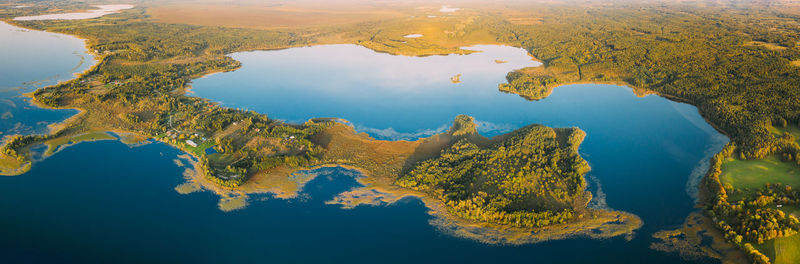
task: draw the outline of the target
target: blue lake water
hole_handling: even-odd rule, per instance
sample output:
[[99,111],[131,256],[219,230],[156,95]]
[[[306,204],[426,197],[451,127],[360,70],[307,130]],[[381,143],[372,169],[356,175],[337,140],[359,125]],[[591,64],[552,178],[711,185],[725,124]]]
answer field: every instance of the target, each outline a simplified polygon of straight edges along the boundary
[[89,68],[94,62],[92,56],[86,53],[84,40],[67,35],[28,30],[12,26],[0,21],[0,79],[0,132],[0,136],[7,134],[21,134],[42,133],[46,132],[46,124],[58,122],[78,112],[71,110],[51,110],[32,107],[26,98],[21,95],[39,88],[55,84],[61,81],[73,79],[73,73],[82,72]]
[[[132,148],[114,140],[79,144],[35,164],[31,171],[21,176],[0,178],[0,253],[9,262],[85,262],[322,263],[341,262],[371,263],[444,262],[499,263],[515,261],[529,263],[571,262],[588,263],[674,263],[682,260],[676,255],[649,250],[652,232],[678,227],[694,207],[687,183],[705,158],[717,151],[728,140],[712,129],[698,114],[694,107],[653,96],[635,97],[629,88],[609,85],[573,85],[557,88],[549,98],[534,102],[497,91],[497,84],[503,81],[506,72],[516,68],[535,65],[523,50],[506,47],[479,47],[486,52],[465,56],[402,57],[378,53],[356,46],[338,45],[233,54],[244,66],[235,72],[216,74],[194,81],[193,88],[197,95],[221,102],[226,106],[246,108],[289,121],[301,121],[313,117],[331,116],[348,119],[360,130],[383,139],[412,139],[444,129],[457,114],[468,114],[480,121],[480,131],[485,135],[495,135],[535,122],[557,127],[576,126],[588,132],[580,151],[591,165],[592,190],[597,192],[598,182],[608,206],[639,215],[645,223],[631,242],[619,237],[603,240],[577,238],[519,246],[487,245],[439,233],[429,222],[425,207],[417,199],[406,199],[393,205],[345,210],[323,202],[357,185],[350,171],[338,168],[325,169],[305,187],[300,199],[282,200],[253,197],[248,208],[226,213],[217,209],[217,197],[208,191],[181,196],[173,188],[183,182],[183,169],[172,161],[182,152],[159,143]],[[32,60],[42,59],[42,67],[29,69],[31,81],[74,71],[75,63],[52,64],[43,58],[27,58]],[[15,37],[10,40],[21,53],[33,49],[36,38]],[[72,46],[70,39],[51,40],[49,46]],[[14,114],[10,122],[32,122],[29,117]],[[461,83],[452,84],[449,77],[462,73]],[[8,31],[0,31],[0,41],[7,41]],[[3,75],[3,85],[12,84],[13,79]],[[66,54],[61,60],[75,60]],[[495,58],[509,63],[494,63]]]

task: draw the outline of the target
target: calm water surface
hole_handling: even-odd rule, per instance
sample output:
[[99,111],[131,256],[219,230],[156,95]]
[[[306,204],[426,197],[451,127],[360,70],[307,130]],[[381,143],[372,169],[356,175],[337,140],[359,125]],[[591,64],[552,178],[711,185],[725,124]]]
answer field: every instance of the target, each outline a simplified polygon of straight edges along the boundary
[[[574,85],[557,88],[551,97],[534,103],[495,89],[509,70],[535,65],[523,50],[507,47],[477,46],[486,52],[465,56],[403,57],[377,53],[356,46],[340,45],[233,54],[234,58],[243,62],[243,69],[214,75],[194,81],[196,95],[223,102],[227,106],[251,109],[288,121],[301,121],[311,117],[332,116],[348,119],[360,130],[382,139],[413,139],[445,129],[457,114],[470,114],[478,119],[483,135],[497,135],[534,122],[554,126],[578,126],[589,134],[579,151],[592,164],[593,192],[600,186],[608,207],[635,213],[644,219],[644,225],[631,242],[620,238],[594,240],[579,238],[513,247],[487,245],[441,234],[429,225],[425,207],[416,199],[407,199],[393,205],[343,210],[323,202],[357,185],[352,172],[336,168],[324,169],[305,189],[301,198],[288,201],[254,197],[247,209],[226,213],[216,209],[217,197],[208,192],[180,195],[172,189],[183,181],[181,168],[172,161],[181,151],[159,143],[132,148],[114,141],[79,144],[40,162],[26,175],[0,178],[0,251],[0,255],[13,262],[207,262],[282,263],[314,262],[402,263],[422,260],[426,262],[542,263],[561,262],[606,263],[621,262],[672,263],[681,261],[677,255],[648,250],[654,231],[678,227],[694,208],[687,184],[694,170],[727,140],[704,122],[693,107],[654,96],[636,98],[628,88],[608,85]],[[43,58],[40,67],[19,74],[41,73],[19,83],[74,71],[75,63],[69,63],[71,51],[66,51],[59,67]],[[0,31],[0,41],[13,43],[18,52],[38,56],[31,50],[40,39],[23,37],[6,38],[17,31]],[[8,119],[14,122],[40,122],[18,115]],[[70,39],[49,42],[52,47],[69,46]],[[462,73],[461,83],[452,84],[449,77]],[[2,75],[3,85],[11,82],[11,76]],[[0,67],[12,67],[3,59]],[[494,63],[495,58],[509,63]]]
[[49,110],[31,106],[27,99],[20,96],[24,93],[62,81],[73,78],[73,73],[81,72],[89,68],[94,62],[92,57],[86,53],[84,41],[71,36],[37,31],[33,31],[12,26],[4,22],[0,22],[0,132],[0,136],[8,134],[21,134],[42,133],[46,132],[46,124],[57,122],[77,113],[72,110]]

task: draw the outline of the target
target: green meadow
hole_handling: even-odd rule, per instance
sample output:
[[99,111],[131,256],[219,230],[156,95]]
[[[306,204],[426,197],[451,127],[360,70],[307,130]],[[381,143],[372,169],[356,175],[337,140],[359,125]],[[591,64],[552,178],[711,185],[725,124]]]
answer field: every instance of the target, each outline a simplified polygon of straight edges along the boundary
[[762,160],[743,160],[736,158],[730,158],[722,164],[722,173],[720,177],[721,182],[726,186],[730,185],[734,188],[741,191],[731,194],[731,200],[740,200],[737,198],[742,198],[741,195],[748,194],[762,188],[769,183],[780,183],[788,185],[794,188],[800,187],[800,168],[794,162],[782,162],[778,156],[770,156]]
[[773,264],[789,264],[800,263],[800,235],[793,235],[793,236],[778,238],[764,242],[763,244],[756,246],[756,248],[764,254],[771,260]]

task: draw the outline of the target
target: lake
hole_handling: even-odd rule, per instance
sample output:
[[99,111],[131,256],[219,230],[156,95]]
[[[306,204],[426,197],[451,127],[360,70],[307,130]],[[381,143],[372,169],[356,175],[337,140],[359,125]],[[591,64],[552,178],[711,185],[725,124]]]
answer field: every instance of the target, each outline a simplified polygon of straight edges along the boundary
[[[427,222],[431,219],[421,201],[409,198],[390,205],[345,210],[323,203],[337,194],[357,186],[354,172],[340,168],[319,169],[319,176],[306,186],[300,198],[288,200],[272,199],[267,195],[250,198],[250,205],[242,210],[222,212],[216,206],[218,197],[209,192],[180,195],[173,188],[183,182],[183,167],[173,161],[182,152],[159,142],[132,148],[114,140],[79,144],[39,162],[25,175],[0,178],[0,209],[5,212],[0,221],[0,253],[11,262],[241,262],[245,263],[354,262],[358,263],[455,262],[568,262],[615,263],[620,262],[672,263],[682,261],[678,255],[649,250],[653,232],[679,227],[694,207],[691,182],[705,172],[702,163],[728,140],[708,125],[694,107],[655,96],[636,97],[628,87],[593,84],[572,85],[556,88],[549,98],[533,102],[496,90],[507,72],[516,68],[538,65],[521,49],[496,46],[471,47],[484,52],[468,55],[417,57],[392,56],[349,44],[231,54],[244,65],[237,71],[215,74],[193,81],[194,94],[221,102],[226,106],[250,109],[294,123],[313,117],[340,117],[351,121],[357,129],[380,139],[415,139],[446,129],[457,114],[473,115],[479,122],[479,132],[490,137],[534,122],[557,127],[576,126],[588,132],[579,152],[592,166],[588,181],[600,204],[639,215],[645,223],[631,242],[619,237],[603,240],[577,238],[518,246],[488,245],[443,234]],[[83,43],[67,37],[48,39],[49,33],[12,30],[0,31],[4,57],[8,46],[17,49],[8,54],[28,54],[23,60],[1,61],[0,67],[14,68],[11,63],[31,63],[27,77],[2,75],[2,87],[17,87],[18,83],[39,80],[85,69],[76,65],[75,45],[84,54]],[[40,118],[14,114],[7,122],[36,123],[57,122],[67,116]],[[50,59],[35,50],[42,40],[66,53]],[[451,77],[461,73],[460,83],[451,83]],[[44,111],[30,107],[16,110]],[[716,262],[705,258],[696,262]],[[37,38],[26,34],[44,34]]]
[[82,12],[67,13],[51,14],[40,15],[34,16],[27,16],[17,17],[13,19],[19,21],[44,20],[74,20],[96,18],[109,14],[113,14],[125,9],[130,9],[134,7],[133,5],[94,5],[95,9],[89,10]]
[[84,41],[73,36],[28,30],[12,26],[4,22],[0,22],[0,58],[4,58],[0,63],[0,132],[0,136],[8,134],[20,134],[43,133],[47,132],[47,124],[63,120],[78,112],[73,110],[53,110],[43,109],[31,106],[27,98],[21,97],[23,93],[31,92],[36,89],[74,78],[73,73],[86,71],[95,62],[90,54],[86,53]]

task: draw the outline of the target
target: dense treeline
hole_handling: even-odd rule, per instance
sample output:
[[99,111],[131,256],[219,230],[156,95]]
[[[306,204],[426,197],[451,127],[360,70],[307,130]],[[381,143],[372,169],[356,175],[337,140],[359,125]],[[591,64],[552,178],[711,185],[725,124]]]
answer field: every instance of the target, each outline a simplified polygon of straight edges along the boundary
[[578,75],[577,80],[586,81],[601,79],[606,72],[624,73],[621,78],[637,87],[653,90],[663,95],[687,101],[697,106],[703,114],[731,137],[746,158],[762,159],[778,149],[778,143],[767,129],[772,122],[797,124],[800,119],[800,70],[790,62],[800,59],[799,35],[800,27],[794,22],[799,18],[770,9],[704,8],[674,4],[659,6],[651,5],[624,4],[611,7],[587,6],[574,7],[558,6],[541,6],[529,11],[533,17],[541,17],[543,23],[532,25],[516,25],[507,23],[494,28],[500,40],[525,47],[548,67],[571,70],[566,73]]
[[789,186],[781,184],[769,184],[753,195],[749,195],[737,201],[731,201],[728,195],[729,192],[740,192],[742,191],[724,187],[719,178],[722,173],[721,166],[725,160],[732,157],[736,151],[735,143],[730,143],[711,159],[709,171],[704,180],[703,187],[708,194],[707,211],[717,226],[723,233],[728,241],[736,245],[748,254],[753,262],[760,263],[770,263],[767,257],[754,248],[752,244],[760,244],[768,240],[797,234],[800,229],[800,221],[794,217],[776,209],[777,205],[796,205],[800,203],[800,192],[794,190]]
[[656,5],[628,3],[611,6],[542,6],[527,10],[542,23],[531,25],[518,25],[507,23],[494,28],[501,41],[524,47],[551,70],[542,75],[532,75],[530,79],[508,78],[509,84],[501,87],[521,87],[519,93],[524,96],[529,87],[543,87],[540,77],[553,78],[558,82],[623,80],[638,88],[644,88],[674,99],[691,103],[716,127],[726,133],[733,140],[723,151],[712,159],[712,165],[705,180],[709,191],[708,212],[729,240],[750,255],[752,262],[769,263],[769,259],[752,246],[768,240],[794,234],[798,231],[797,219],[775,208],[779,204],[792,204],[790,195],[747,194],[743,200],[731,201],[719,180],[722,162],[728,157],[734,156],[740,159],[761,159],[778,154],[784,161],[799,162],[800,148],[795,137],[789,133],[775,133],[775,130],[787,130],[800,122],[800,36],[800,16],[784,10],[744,3],[742,7],[732,6],[699,7],[695,5],[670,4]]
[[[752,199],[742,200],[735,203],[736,204],[722,203],[718,204],[714,211],[718,216],[730,219],[728,223],[722,220],[717,225],[724,226],[723,231],[725,231],[734,238],[734,242],[740,243],[744,240],[760,244],[767,240],[796,234],[800,224],[797,219],[779,210],[774,208],[776,204],[776,196],[768,196],[760,195]],[[777,199],[782,199],[785,197],[781,197]]]
[[[700,7],[693,4],[668,3],[650,4],[616,2],[612,5],[598,5],[579,3],[572,5],[546,4],[510,4],[506,5],[512,15],[524,18],[504,21],[477,20],[483,29],[490,29],[498,42],[524,47],[546,67],[525,69],[507,74],[507,83],[499,86],[500,91],[516,93],[531,100],[544,99],[556,85],[575,82],[626,82],[637,88],[654,91],[664,96],[695,105],[710,122],[733,140],[724,157],[735,155],[740,159],[760,159],[776,154],[786,161],[800,163],[800,148],[795,137],[789,133],[774,133],[800,124],[800,23],[800,15],[789,13],[785,9],[761,6],[757,3],[739,3]],[[717,218],[737,234],[727,237],[752,256],[753,261],[764,261],[766,257],[749,244],[792,233],[794,221],[778,210],[757,202],[760,196],[750,197],[740,205],[736,202],[728,202],[725,195],[720,206],[708,206],[711,213],[726,216]],[[451,205],[465,204],[471,208],[476,204],[491,203],[481,194],[476,194]],[[711,169],[707,182],[719,181],[721,158]],[[489,14],[509,18],[501,7],[497,13]],[[434,188],[429,180],[422,188]],[[741,236],[741,243],[734,241],[737,235]],[[423,175],[414,180],[426,180]]]
[[529,100],[539,100],[548,97],[552,91],[552,86],[559,83],[556,78],[549,76],[536,77],[522,72],[514,71],[508,73],[506,77],[507,83],[500,84],[498,87],[500,91],[517,94],[524,97]]
[[[0,7],[0,19],[11,18],[21,16],[30,16],[39,15],[52,12],[52,10],[60,10],[66,12],[81,11],[95,9],[91,4],[97,4],[97,2],[87,3],[82,1],[64,0],[50,0],[46,1],[38,0],[16,0],[14,1],[4,1]],[[12,8],[17,6],[28,6],[24,8]]]
[[472,220],[523,227],[537,227],[566,222],[573,218],[576,211],[583,210],[588,199],[584,190],[586,185],[583,176],[589,169],[588,165],[577,153],[578,145],[583,141],[584,133],[576,128],[558,130],[539,125],[528,126],[517,130],[498,142],[484,143],[479,140],[471,117],[459,116],[449,133],[454,137],[454,143],[443,151],[439,157],[418,163],[414,168],[397,180],[398,185],[429,194],[443,201],[454,215]]
[[[309,136],[324,128],[326,123],[287,124],[270,119],[265,115],[254,112],[220,107],[203,99],[183,96],[183,90],[191,79],[210,72],[234,70],[241,64],[224,54],[240,50],[283,48],[305,44],[310,41],[291,32],[233,29],[152,23],[146,21],[143,8],[132,10],[98,19],[61,21],[34,21],[18,22],[27,27],[76,35],[89,39],[89,48],[98,55],[99,63],[76,79],[35,91],[34,98],[37,102],[53,107],[73,107],[85,109],[88,114],[77,124],[57,135],[37,137],[13,137],[2,151],[17,159],[29,159],[16,151],[62,134],[77,133],[91,129],[119,129],[138,132],[182,148],[200,157],[206,176],[212,181],[226,187],[235,187],[245,182],[252,173],[281,166],[306,166],[315,161],[320,149],[308,140]],[[206,149],[217,144],[217,154],[206,155]]]
[[99,54],[108,55],[113,59],[121,59],[142,62],[180,58],[195,58],[201,56],[222,56],[232,52],[245,50],[281,48],[306,44],[312,40],[293,32],[271,31],[244,29],[238,29],[184,25],[154,23],[146,21],[145,8],[136,8],[132,10],[98,19],[74,21],[62,20],[24,21],[25,26],[81,36],[91,36],[90,42],[91,48]]

